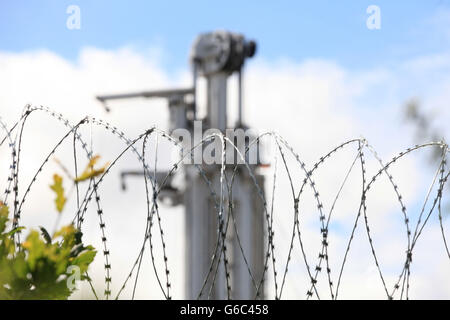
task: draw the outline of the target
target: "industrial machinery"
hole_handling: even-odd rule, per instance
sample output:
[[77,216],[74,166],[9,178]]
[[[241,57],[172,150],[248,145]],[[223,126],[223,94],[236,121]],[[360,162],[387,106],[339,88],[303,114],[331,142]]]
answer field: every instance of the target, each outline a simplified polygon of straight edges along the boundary
[[[172,205],[185,205],[186,266],[186,298],[191,299],[201,298],[224,299],[245,299],[264,298],[264,286],[259,287],[258,294],[256,289],[262,280],[265,262],[265,219],[263,203],[255,187],[254,181],[246,168],[240,168],[235,176],[232,192],[232,212],[236,223],[230,222],[225,230],[227,251],[225,255],[221,253],[214,255],[219,229],[218,212],[208,186],[194,165],[185,165],[182,172],[185,186],[182,191],[171,185],[170,181],[164,185],[159,196],[169,198]],[[242,117],[242,70],[246,59],[252,57],[256,50],[255,42],[246,40],[242,35],[224,31],[216,31],[199,35],[193,45],[190,57],[193,76],[193,84],[192,88],[142,92],[127,94],[100,96],[96,98],[103,103],[115,99],[163,97],[167,99],[170,113],[170,132],[180,128],[193,131],[194,121],[201,121],[203,130],[214,128],[224,133],[227,128],[227,80],[233,73],[238,72],[238,118],[234,128],[245,129]],[[205,119],[198,119],[196,109],[196,84],[199,77],[205,77],[207,82],[207,112]],[[220,165],[202,165],[215,193],[220,195]],[[256,172],[257,163],[250,166],[260,190],[264,191],[264,177]],[[123,179],[128,175],[143,175],[140,171],[122,172]],[[235,165],[227,163],[226,173],[232,174]],[[212,265],[217,267],[217,275],[211,274],[210,269]],[[229,208],[225,206],[222,218],[226,220]],[[157,176],[165,177],[167,172],[161,172]],[[225,260],[228,264],[225,271]]]

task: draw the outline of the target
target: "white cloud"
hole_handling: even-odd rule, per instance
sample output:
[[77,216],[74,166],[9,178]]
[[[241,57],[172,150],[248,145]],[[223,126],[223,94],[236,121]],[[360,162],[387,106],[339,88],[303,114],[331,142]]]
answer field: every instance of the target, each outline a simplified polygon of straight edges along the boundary
[[[245,120],[260,131],[271,130],[279,132],[310,165],[338,144],[352,138],[367,137],[385,160],[412,143],[410,129],[401,125],[401,105],[407,98],[418,95],[414,88],[419,87],[426,106],[433,105],[448,119],[448,108],[445,104],[449,97],[450,78],[438,72],[446,60],[433,57],[421,57],[391,69],[362,70],[358,71],[347,70],[332,61],[310,60],[301,62],[285,61],[271,62],[260,60],[249,62],[245,79]],[[94,98],[95,94],[157,89],[177,85],[189,85],[189,74],[185,69],[174,75],[169,75],[158,67],[158,54],[143,54],[129,48],[113,51],[87,48],[82,50],[76,63],[68,61],[51,52],[0,53],[0,114],[10,125],[17,119],[25,103],[44,105],[64,114],[73,121],[77,121],[87,114],[102,118],[122,128],[131,138],[154,125],[165,130],[168,117],[164,101],[131,100],[114,103],[110,114],[106,114]],[[142,180],[131,180],[127,193],[120,192],[119,169],[134,169],[139,165],[131,155],[120,164],[118,170],[107,178],[101,191],[112,257],[114,292],[122,284],[136,256],[144,233],[145,197]],[[405,245],[404,229],[395,237],[392,232],[402,227],[399,208],[388,183],[384,180],[370,196],[369,216],[376,243],[386,264],[388,277],[392,282],[403,261]],[[25,131],[21,175],[21,181],[28,181],[49,149],[65,131],[61,126],[54,126],[54,122],[44,115],[32,115]],[[365,231],[360,223],[342,289],[342,297],[367,297],[382,293],[367,274],[372,274],[373,260],[369,254]],[[348,239],[342,236],[349,231],[359,203],[360,191],[359,168],[355,170],[335,209],[336,223],[342,229],[333,233],[334,246],[330,254],[335,272]],[[168,239],[169,261],[176,298],[183,295],[183,237],[183,209],[162,209],[163,221]],[[52,172],[59,169],[52,164],[41,176],[26,206],[23,221],[28,226],[46,225],[51,228],[55,217],[52,207],[52,196],[47,187]],[[415,209],[430,179],[418,157],[408,157],[392,171],[401,188],[405,201]],[[318,170],[317,183],[327,211],[330,207],[341,182],[356,152],[354,146],[339,154],[335,159]],[[281,240],[280,251],[285,254],[289,239],[285,231],[291,229],[291,216],[281,213],[293,211],[286,181],[279,189],[276,207],[278,220],[275,229]],[[286,297],[304,297],[308,283],[297,243],[293,264],[290,268]],[[311,246],[309,259],[312,264],[318,253],[319,229],[311,195],[307,190],[304,214],[307,225],[315,228],[304,231]],[[124,146],[117,143],[111,136],[93,128],[95,150],[105,159],[112,159]],[[144,259],[145,266],[137,292],[138,298],[161,297],[147,255]],[[97,221],[94,210],[86,219],[86,238],[100,248]],[[444,266],[432,274],[426,272],[426,277],[432,277],[429,282],[419,273],[420,289],[427,293],[443,272]],[[100,253],[93,271],[98,286],[102,287],[102,257]],[[71,162],[70,145],[57,155],[63,161]],[[430,73],[444,80],[436,89],[427,77]],[[367,151],[369,175],[378,169]],[[4,182],[7,154],[1,153],[0,158],[3,163],[1,177]],[[229,93],[231,108],[236,109],[236,95]],[[427,89],[437,94],[430,99]],[[124,296],[130,297],[131,283]],[[90,127],[82,132],[89,138]],[[237,87],[232,80],[230,90]],[[297,188],[300,180],[294,180]]]

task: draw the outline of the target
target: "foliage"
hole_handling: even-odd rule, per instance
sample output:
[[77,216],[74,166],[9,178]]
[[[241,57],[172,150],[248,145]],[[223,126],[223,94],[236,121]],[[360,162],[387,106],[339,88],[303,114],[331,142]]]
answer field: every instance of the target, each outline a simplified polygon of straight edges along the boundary
[[62,184],[63,180],[63,178],[57,174],[54,174],[53,178],[54,182],[50,187],[55,193],[56,194],[55,203],[58,212],[61,213],[67,200],[67,199],[64,194],[64,189]]
[[8,219],[8,207],[0,201],[0,299],[67,299],[76,288],[72,283],[72,269],[79,271],[80,280],[88,279],[86,272],[96,253],[95,249],[91,246],[84,246],[81,240],[83,234],[72,225],[65,226],[55,233],[52,238],[46,230],[41,227],[42,236],[37,230],[31,230],[23,243],[18,245],[14,242],[13,235],[24,228],[20,227],[8,232],[6,230]]
[[97,155],[93,157],[92,157],[89,162],[85,169],[81,174],[79,177],[75,178],[75,182],[79,182],[87,180],[97,176],[105,172],[106,169],[109,164],[110,163],[107,163],[102,167],[99,169],[94,169],[95,164],[97,163],[101,156]]

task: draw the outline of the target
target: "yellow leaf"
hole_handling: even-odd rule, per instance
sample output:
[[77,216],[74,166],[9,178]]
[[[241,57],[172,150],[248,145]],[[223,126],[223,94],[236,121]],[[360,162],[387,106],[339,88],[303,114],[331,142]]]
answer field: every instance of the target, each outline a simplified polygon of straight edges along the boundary
[[7,218],[8,216],[9,210],[7,206],[1,201],[0,202],[0,216],[5,217]]
[[66,225],[68,226],[63,226],[60,230],[55,233],[52,238],[55,239],[60,236],[67,237],[69,236],[70,237],[75,234],[76,230],[74,226],[72,225]]
[[100,157],[101,156],[97,155],[93,157],[92,157],[89,162],[87,166],[80,176],[79,176],[75,179],[75,183],[76,182],[84,181],[97,176],[104,173],[109,164],[110,163],[107,163],[102,167],[99,169],[94,169],[94,165],[96,164]]
[[56,194],[55,202],[57,211],[61,213],[67,200],[65,196],[64,195],[64,189],[62,184],[63,180],[64,179],[60,176],[56,174],[55,173],[53,177],[54,183],[50,187]]
[[8,218],[9,211],[8,206],[1,201],[0,202],[0,235],[2,234],[5,229]]
[[25,241],[22,243],[22,247],[28,250],[30,249],[32,245],[30,241]]

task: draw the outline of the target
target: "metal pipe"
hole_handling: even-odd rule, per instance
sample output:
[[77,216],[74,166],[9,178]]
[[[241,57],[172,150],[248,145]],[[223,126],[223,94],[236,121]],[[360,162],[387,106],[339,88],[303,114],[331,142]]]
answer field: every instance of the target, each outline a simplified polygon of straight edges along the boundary
[[195,61],[193,64],[193,118],[194,122],[196,120],[197,102],[196,96],[197,96],[196,92],[197,88],[197,75],[198,69],[197,64]]
[[243,126],[242,125],[242,84],[242,67],[238,72],[238,120],[237,127]]
[[109,95],[97,96],[96,99],[102,102],[109,100],[124,99],[141,97],[148,98],[158,97],[161,98],[165,98],[169,97],[173,95],[179,95],[194,94],[194,88],[182,88],[180,89],[158,90],[150,91],[146,91],[131,93],[121,94]]

